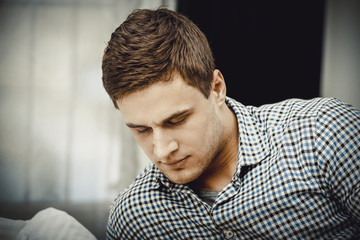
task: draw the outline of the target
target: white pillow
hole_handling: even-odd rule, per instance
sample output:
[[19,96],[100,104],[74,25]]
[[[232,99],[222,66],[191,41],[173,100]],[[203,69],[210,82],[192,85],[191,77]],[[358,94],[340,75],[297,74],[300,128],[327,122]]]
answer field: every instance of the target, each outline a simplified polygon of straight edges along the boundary
[[74,240],[96,240],[96,238],[82,225],[74,218],[65,212],[54,208],[48,208],[37,213],[31,220],[25,221],[27,223],[25,225],[16,236],[16,240]]

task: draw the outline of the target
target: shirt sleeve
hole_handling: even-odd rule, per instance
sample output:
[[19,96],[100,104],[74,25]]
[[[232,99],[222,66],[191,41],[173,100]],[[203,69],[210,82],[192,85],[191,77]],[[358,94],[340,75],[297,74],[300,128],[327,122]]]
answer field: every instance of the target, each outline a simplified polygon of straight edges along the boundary
[[316,148],[319,166],[328,192],[341,204],[343,209],[356,221],[360,223],[360,111],[349,105],[335,99],[331,99],[320,111],[317,119],[316,134]]
[[107,226],[106,237],[107,240],[113,240],[117,239],[126,240],[132,240],[143,239],[145,238],[140,238],[140,234],[138,229],[134,228],[134,223],[136,218],[132,209],[131,205],[134,204],[133,200],[129,197],[128,192],[125,191],[118,196],[111,205],[109,215]]
[[112,224],[111,224],[109,219],[107,226],[106,236],[106,240],[113,240],[117,239],[115,235],[115,230],[113,228]]
[[113,203],[110,208],[110,211],[107,226],[106,236],[106,240],[127,239],[129,239],[125,237],[127,236],[121,233],[122,229],[120,229],[119,225],[120,225],[119,221],[121,220],[118,204],[119,206],[119,200],[121,197],[121,195],[118,196],[118,197]]

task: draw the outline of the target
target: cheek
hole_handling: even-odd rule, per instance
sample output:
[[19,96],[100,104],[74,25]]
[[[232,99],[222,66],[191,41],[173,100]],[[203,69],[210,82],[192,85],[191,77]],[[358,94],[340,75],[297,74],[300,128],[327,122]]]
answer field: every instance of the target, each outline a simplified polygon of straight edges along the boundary
[[181,134],[181,136],[179,133],[179,141],[180,145],[186,145],[184,146],[197,150],[195,151],[200,151],[202,150],[202,146],[208,141],[209,136],[209,132],[212,131],[211,126],[211,124],[206,120],[195,120],[195,121],[190,124],[192,125],[188,125]]
[[135,133],[133,133],[134,138],[136,142],[145,153],[148,157],[149,158],[152,160],[152,158],[153,158],[151,154],[152,154],[152,144],[149,138],[148,137],[140,136],[139,136]]

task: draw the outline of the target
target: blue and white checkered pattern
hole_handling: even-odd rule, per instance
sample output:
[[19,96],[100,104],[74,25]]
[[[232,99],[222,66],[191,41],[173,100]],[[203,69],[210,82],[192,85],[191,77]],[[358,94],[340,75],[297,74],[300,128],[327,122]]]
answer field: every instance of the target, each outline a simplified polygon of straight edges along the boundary
[[319,98],[307,101],[294,99],[260,107],[246,107],[227,97],[227,103],[237,116],[240,136],[238,168],[231,182],[218,196],[213,206],[206,205],[187,185],[172,184],[155,166],[151,165],[135,180],[134,184],[117,197],[111,209],[107,230],[107,239],[229,239],[360,239],[360,111],[335,99],[323,99]]

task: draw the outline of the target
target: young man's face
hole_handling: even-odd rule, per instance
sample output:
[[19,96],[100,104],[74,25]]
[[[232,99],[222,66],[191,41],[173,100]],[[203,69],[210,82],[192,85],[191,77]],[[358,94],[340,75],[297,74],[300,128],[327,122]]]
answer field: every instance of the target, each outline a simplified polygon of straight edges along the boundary
[[188,183],[198,178],[208,167],[222,149],[223,123],[220,110],[223,106],[219,99],[219,94],[213,89],[208,99],[196,88],[189,85],[177,74],[172,81],[166,82],[159,82],[145,89],[126,96],[117,102],[123,116],[127,125],[133,134],[137,142],[142,148],[151,160],[172,182],[180,184]]

